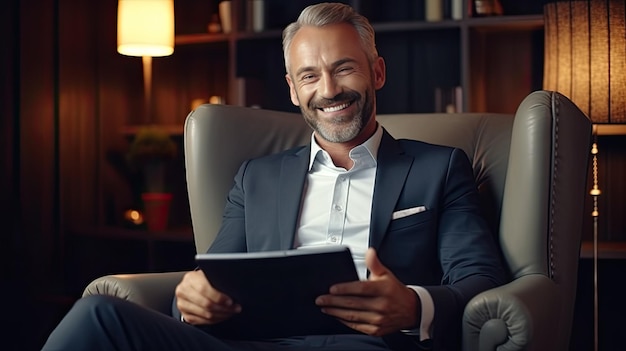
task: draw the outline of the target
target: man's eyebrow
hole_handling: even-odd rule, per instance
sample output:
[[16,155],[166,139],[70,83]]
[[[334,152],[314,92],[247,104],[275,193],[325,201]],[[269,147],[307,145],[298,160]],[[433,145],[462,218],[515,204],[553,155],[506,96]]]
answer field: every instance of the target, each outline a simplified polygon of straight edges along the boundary
[[[346,63],[356,62],[356,60],[352,58],[343,58],[332,63],[331,68],[334,69]],[[307,66],[299,68],[296,72],[296,76],[298,76],[303,73],[315,71],[317,69],[313,66]]]
[[303,73],[306,72],[310,72],[315,70],[316,69],[312,66],[307,66],[299,68],[296,72],[296,76],[298,76]]
[[346,63],[351,63],[356,62],[356,60],[352,58],[344,58],[335,62],[331,65],[333,69],[334,69]]

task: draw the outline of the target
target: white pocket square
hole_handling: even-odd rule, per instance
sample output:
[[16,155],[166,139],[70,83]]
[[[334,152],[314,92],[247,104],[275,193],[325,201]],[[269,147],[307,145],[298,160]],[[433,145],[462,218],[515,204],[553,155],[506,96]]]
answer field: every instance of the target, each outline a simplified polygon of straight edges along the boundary
[[426,206],[417,206],[419,207],[414,207],[393,212],[392,216],[392,220],[398,219],[412,215],[426,210]]

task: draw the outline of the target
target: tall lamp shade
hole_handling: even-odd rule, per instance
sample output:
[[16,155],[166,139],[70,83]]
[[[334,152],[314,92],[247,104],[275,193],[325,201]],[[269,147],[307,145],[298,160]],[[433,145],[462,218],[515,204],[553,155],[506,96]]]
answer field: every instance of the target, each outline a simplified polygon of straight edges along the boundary
[[595,123],[626,123],[626,13],[624,0],[571,0],[547,3],[544,7],[545,36],[544,80],[543,85],[544,89],[558,91],[569,97]]
[[118,7],[117,39],[118,45],[118,53],[130,56],[147,56],[154,57],[167,56],[172,54],[174,50],[174,7],[173,0],[119,0]]

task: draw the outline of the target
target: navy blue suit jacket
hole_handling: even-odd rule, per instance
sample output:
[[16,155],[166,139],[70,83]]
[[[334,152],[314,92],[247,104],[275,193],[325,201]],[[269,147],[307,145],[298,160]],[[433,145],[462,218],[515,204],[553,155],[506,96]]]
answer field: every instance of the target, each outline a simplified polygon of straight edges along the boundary
[[[462,150],[410,140],[396,140],[384,131],[377,157],[377,167],[371,218],[369,245],[375,248],[382,263],[387,267],[406,285],[421,285],[431,293],[435,307],[434,334],[448,338],[459,333],[463,308],[472,296],[503,283],[504,275],[498,251],[487,224],[482,215],[472,169],[467,157]],[[293,248],[303,190],[308,168],[310,149],[310,145],[247,161],[240,168],[235,178],[235,184],[228,196],[221,228],[208,252],[234,252],[280,250]],[[426,211],[392,221],[392,212],[425,205]]]

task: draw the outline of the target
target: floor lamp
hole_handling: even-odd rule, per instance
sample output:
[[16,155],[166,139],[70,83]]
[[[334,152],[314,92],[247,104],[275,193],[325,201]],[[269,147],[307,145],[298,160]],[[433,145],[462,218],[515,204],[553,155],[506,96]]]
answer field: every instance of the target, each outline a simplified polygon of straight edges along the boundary
[[593,252],[594,316],[594,350],[598,350],[598,219],[600,212],[598,208],[598,197],[601,193],[598,182],[598,157],[597,126],[601,124],[626,123],[626,16],[624,0],[568,0],[570,1],[549,2],[544,5],[545,35],[545,49],[543,89],[559,91],[571,99],[594,122],[594,143],[591,151],[593,184],[590,194],[593,199]]
[[[174,50],[174,0],[118,0],[117,34],[118,52],[124,55],[142,57],[144,87],[145,119],[146,124],[154,124],[154,119],[152,108],[152,57],[170,56]],[[171,198],[171,194],[162,192],[162,186],[157,193],[151,189],[141,195],[144,203],[146,225],[150,231],[161,231],[166,229],[167,221]],[[144,165],[144,174],[147,184],[154,183],[149,179],[162,179],[164,170],[159,162],[156,167],[147,171]],[[138,211],[132,212],[135,216],[139,216]]]
[[152,123],[152,57],[170,56],[174,50],[174,5],[173,0],[118,0],[117,42],[119,54],[142,57],[144,86],[145,111],[148,124]]

